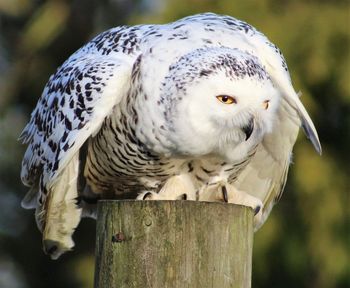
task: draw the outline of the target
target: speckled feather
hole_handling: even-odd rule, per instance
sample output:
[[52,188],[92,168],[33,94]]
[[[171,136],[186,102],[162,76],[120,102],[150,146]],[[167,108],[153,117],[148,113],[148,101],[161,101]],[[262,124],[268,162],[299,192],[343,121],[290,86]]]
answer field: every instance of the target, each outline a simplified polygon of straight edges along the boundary
[[[123,26],[111,29],[100,34],[72,55],[51,77],[20,138],[28,147],[23,160],[21,177],[24,184],[31,187],[30,196],[24,202],[35,202],[35,206],[45,209],[45,201],[48,191],[55,194],[55,183],[85,143],[87,153],[83,154],[84,176],[92,191],[105,197],[133,198],[141,191],[159,191],[169,177],[183,173],[190,175],[197,191],[217,177],[223,177],[229,182],[261,199],[265,206],[264,221],[283,190],[292,148],[298,132],[298,128],[301,124],[318,151],[321,150],[315,128],[292,87],[286,63],[279,49],[264,36],[249,24],[231,17],[207,13],[188,17],[166,25],[155,25]],[[268,134],[257,135],[255,142],[243,147],[242,135],[223,132],[218,143],[211,139],[206,147],[199,149],[201,137],[192,138],[178,127],[187,125],[185,120],[178,120],[181,103],[187,101],[193,86],[221,75],[233,82],[250,80],[260,86],[265,84],[281,94],[280,107],[276,106],[272,116],[278,122],[272,127],[265,128],[257,122],[256,129]],[[240,155],[223,157],[212,152],[227,147],[232,138],[241,139]],[[235,123],[244,126],[246,113],[240,114]],[[222,119],[226,126],[234,125],[228,120]],[[264,165],[270,165],[265,171]]]

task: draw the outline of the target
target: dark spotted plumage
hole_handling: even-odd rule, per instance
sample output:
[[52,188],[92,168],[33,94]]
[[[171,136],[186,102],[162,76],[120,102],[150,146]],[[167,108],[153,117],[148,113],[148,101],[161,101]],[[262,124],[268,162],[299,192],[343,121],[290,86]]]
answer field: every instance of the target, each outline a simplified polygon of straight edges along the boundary
[[[169,24],[157,25],[120,26],[101,33],[72,55],[50,78],[20,138],[28,147],[23,159],[21,177],[24,184],[31,188],[22,203],[26,208],[36,208],[36,216],[39,228],[43,231],[44,247],[54,259],[73,246],[72,234],[86,208],[81,200],[85,197],[97,197],[106,198],[135,198],[139,192],[173,193],[172,184],[192,191],[194,196],[179,195],[179,199],[200,199],[218,185],[230,185],[260,198],[266,206],[260,225],[267,216],[275,199],[281,193],[286,177],[291,150],[295,140],[300,120],[316,148],[320,150],[316,132],[310,119],[292,87],[286,63],[279,49],[251,25],[231,17],[207,13],[188,17]],[[232,109],[217,100],[215,96],[227,93],[236,99]],[[256,167],[265,162],[270,166],[262,177]],[[285,149],[281,151],[270,146],[279,141]],[[76,207],[77,198],[82,209]],[[233,190],[228,188],[228,198]],[[251,187],[252,182],[261,183]],[[251,128],[248,133],[246,129],[247,125]]]

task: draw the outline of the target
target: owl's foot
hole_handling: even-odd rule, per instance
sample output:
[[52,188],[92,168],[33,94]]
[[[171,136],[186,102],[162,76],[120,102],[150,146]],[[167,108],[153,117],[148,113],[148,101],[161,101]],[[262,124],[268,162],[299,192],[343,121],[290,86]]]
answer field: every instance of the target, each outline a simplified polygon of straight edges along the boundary
[[170,198],[164,195],[159,194],[159,193],[147,191],[145,191],[138,195],[139,196],[135,199],[140,200],[187,200],[187,194],[184,194],[180,195],[176,198]]
[[190,178],[187,174],[180,174],[182,175],[177,175],[169,178],[162,187],[158,193],[149,191],[145,191],[138,195],[137,200],[195,200],[195,196],[196,192],[194,187]]
[[254,210],[255,217],[255,221],[259,221],[262,215],[263,204],[261,200],[243,191],[238,190],[232,185],[227,183],[221,182],[217,182],[215,183],[211,183],[204,187],[199,193],[199,200],[204,201],[223,202],[235,204],[242,205],[250,207]]

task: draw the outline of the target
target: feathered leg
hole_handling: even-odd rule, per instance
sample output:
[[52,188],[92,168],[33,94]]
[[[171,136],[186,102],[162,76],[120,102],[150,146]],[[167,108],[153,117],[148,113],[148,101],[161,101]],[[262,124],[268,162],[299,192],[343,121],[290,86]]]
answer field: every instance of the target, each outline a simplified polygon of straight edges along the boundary
[[76,203],[78,195],[78,191],[79,157],[77,153],[57,178],[51,183],[48,186],[47,196],[42,206],[38,207],[36,212],[37,222],[40,229],[42,223],[43,237],[43,243],[44,251],[51,256],[52,259],[56,259],[65,252],[71,249],[75,245],[72,239],[72,235],[81,218],[82,209],[78,207]]

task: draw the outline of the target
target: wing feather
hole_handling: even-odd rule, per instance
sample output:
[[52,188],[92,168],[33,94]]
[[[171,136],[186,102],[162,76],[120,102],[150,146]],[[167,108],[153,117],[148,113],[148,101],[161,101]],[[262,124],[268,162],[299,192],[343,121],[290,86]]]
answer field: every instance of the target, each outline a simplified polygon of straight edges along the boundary
[[263,35],[259,33],[254,37],[252,37],[252,42],[260,56],[260,60],[265,64],[266,68],[274,83],[281,92],[284,99],[288,102],[290,106],[297,111],[301,121],[301,125],[307,137],[312,143],[316,151],[321,155],[322,150],[317,131],[311,119],[299,98],[292,85],[286,62],[280,50]]
[[[67,60],[49,80],[38,103],[31,116],[30,120],[19,138],[28,145],[22,164],[21,179],[28,186],[34,186],[41,182],[46,186],[53,182],[74,155],[88,138],[97,132],[105,118],[111,113],[114,106],[118,104],[129,88],[132,66],[132,60],[126,56],[121,57],[100,55],[86,52],[83,48]],[[27,199],[32,201],[33,195]],[[43,178],[39,180],[41,173]]]

